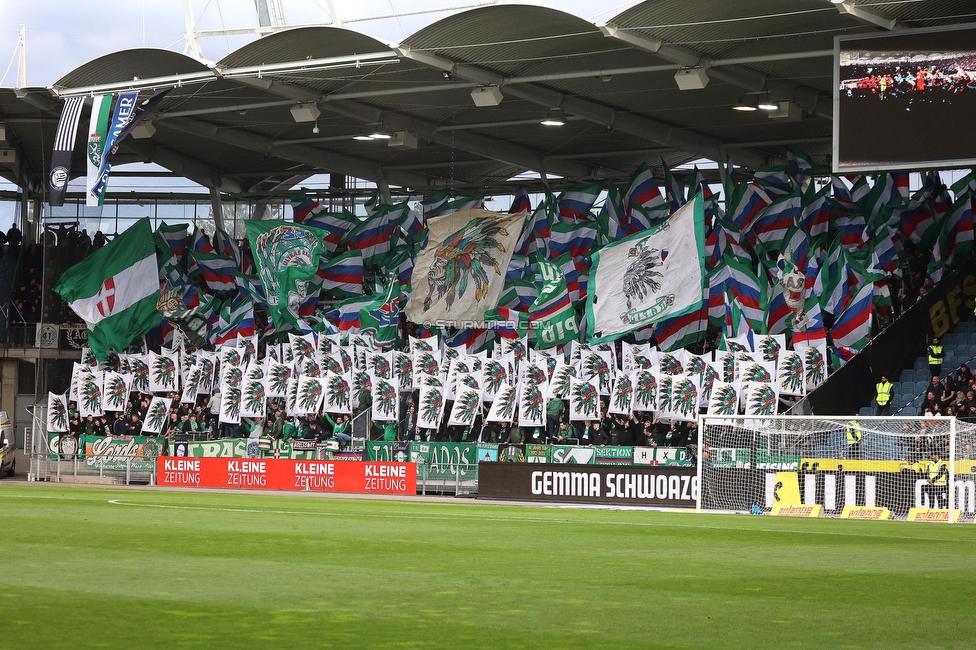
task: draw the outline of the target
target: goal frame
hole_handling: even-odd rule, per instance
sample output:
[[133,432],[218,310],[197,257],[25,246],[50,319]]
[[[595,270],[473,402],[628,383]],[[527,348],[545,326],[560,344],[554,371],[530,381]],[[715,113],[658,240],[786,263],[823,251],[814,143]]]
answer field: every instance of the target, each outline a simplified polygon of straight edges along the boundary
[[[762,416],[752,415],[715,415],[699,414],[697,421],[698,431],[698,438],[696,464],[696,475],[698,486],[695,513],[710,512],[703,509],[702,504],[705,492],[704,485],[704,468],[703,455],[705,444],[705,422],[717,420],[750,421],[824,421],[831,420],[848,421],[855,418],[860,424],[873,421],[896,422],[915,422],[930,421],[934,418],[921,416],[875,416],[843,415],[766,415]],[[954,518],[956,490],[955,484],[957,423],[956,416],[939,418],[948,423],[949,444],[948,449],[948,523],[957,523]]]

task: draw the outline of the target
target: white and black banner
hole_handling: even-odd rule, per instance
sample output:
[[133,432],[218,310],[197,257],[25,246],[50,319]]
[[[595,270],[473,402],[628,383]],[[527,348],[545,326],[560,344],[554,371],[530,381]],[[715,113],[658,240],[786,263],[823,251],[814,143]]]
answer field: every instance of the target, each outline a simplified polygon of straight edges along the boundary
[[76,138],[78,125],[84,102],[85,97],[73,97],[66,99],[56,134],[51,160],[51,166],[48,181],[49,190],[48,195],[48,201],[51,206],[62,206],[71,170],[71,158]]

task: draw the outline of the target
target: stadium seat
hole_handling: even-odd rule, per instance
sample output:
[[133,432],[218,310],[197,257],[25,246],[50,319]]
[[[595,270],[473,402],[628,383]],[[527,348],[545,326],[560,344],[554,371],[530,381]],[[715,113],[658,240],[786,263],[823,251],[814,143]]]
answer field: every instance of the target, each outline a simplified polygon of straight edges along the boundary
[[924,394],[925,389],[929,382],[922,381],[917,383],[916,381],[914,391],[916,395],[920,395]]
[[931,378],[929,371],[927,366],[924,370],[915,370],[914,375],[914,381],[917,382],[921,381],[927,383]]
[[874,407],[869,406],[860,408],[859,416],[869,416],[874,415],[875,411]]

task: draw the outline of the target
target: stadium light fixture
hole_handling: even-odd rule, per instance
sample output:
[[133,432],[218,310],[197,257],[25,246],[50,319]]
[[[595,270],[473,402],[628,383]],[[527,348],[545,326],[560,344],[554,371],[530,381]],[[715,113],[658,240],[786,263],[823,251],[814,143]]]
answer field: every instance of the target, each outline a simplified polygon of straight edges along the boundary
[[373,128],[369,135],[372,139],[376,139],[389,140],[393,137],[392,131],[386,125],[380,124]]
[[549,112],[545,118],[540,123],[545,126],[563,126],[567,123],[565,118],[560,110],[556,109]]
[[746,101],[741,98],[732,106],[732,109],[741,112],[754,112],[758,110],[758,107],[753,103]]
[[768,97],[768,92],[765,97],[758,102],[757,108],[767,111],[774,111],[779,109],[779,104]]

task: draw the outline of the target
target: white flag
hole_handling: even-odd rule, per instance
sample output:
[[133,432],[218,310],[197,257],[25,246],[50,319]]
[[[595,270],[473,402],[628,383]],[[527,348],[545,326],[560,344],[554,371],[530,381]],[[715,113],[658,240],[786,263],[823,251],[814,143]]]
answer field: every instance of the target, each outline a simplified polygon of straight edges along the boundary
[[704,265],[704,217],[700,193],[694,201],[687,203],[660,225],[611,244],[592,254],[592,266],[586,306],[587,328],[591,341],[612,340],[621,335],[700,308],[703,295]]

